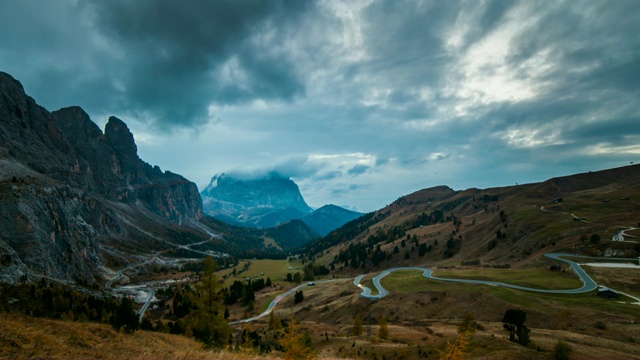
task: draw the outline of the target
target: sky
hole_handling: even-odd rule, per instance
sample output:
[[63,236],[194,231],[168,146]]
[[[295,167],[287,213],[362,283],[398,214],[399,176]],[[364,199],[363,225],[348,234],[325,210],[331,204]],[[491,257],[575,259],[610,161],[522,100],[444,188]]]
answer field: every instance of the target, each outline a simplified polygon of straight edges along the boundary
[[30,96],[50,111],[73,105],[81,106],[101,128],[112,114],[125,121],[133,132],[141,159],[191,179],[202,190],[216,173],[279,173],[293,179],[312,208],[331,203],[346,206],[365,212],[379,209],[404,195],[432,186],[447,185],[454,189],[485,188],[542,181],[554,177],[623,166],[640,160],[640,1],[617,0],[445,1],[281,1],[259,0],[228,1],[74,0],[0,0],[0,69],[20,80]]

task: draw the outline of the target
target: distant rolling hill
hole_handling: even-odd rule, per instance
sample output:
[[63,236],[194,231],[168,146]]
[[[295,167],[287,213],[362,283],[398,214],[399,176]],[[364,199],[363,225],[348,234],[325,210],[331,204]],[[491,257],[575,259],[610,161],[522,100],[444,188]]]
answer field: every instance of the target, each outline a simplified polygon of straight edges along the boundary
[[[369,270],[400,265],[420,265],[430,263],[457,263],[471,261],[497,265],[534,261],[547,251],[567,251],[596,255],[610,255],[632,257],[640,256],[640,244],[631,242],[613,242],[611,237],[625,227],[640,227],[640,165],[618,168],[554,178],[544,182],[498,188],[455,190],[445,186],[424,189],[402,197],[386,207],[356,219],[307,246],[306,253],[345,269],[359,268]],[[598,234],[601,242],[591,243],[592,234]],[[640,237],[640,230],[631,230],[628,235]],[[629,241],[639,240],[628,237]]]

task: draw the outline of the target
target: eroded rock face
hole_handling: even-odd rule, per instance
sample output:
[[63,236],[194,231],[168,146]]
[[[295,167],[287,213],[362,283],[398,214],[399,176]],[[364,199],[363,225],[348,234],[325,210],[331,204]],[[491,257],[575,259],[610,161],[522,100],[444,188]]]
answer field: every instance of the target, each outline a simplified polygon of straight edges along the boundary
[[133,135],[124,122],[116,117],[109,118],[104,134],[80,107],[69,107],[50,113],[25,94],[21,84],[6,73],[0,73],[0,210],[0,281],[13,282],[23,275],[52,277],[60,279],[94,281],[105,261],[105,256],[117,257],[122,244],[128,243],[143,248],[149,241],[161,239],[161,235],[155,236],[152,230],[199,220],[202,216],[202,204],[196,185],[179,175],[153,167],[139,158]]

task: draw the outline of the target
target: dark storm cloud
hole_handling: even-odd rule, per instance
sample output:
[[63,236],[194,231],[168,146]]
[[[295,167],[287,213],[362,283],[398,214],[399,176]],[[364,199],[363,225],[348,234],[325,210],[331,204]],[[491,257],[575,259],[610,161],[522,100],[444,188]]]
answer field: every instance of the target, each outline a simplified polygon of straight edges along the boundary
[[[268,47],[252,42],[256,34],[271,31],[285,31],[288,24],[307,8],[304,2],[264,1],[214,1],[184,2],[143,0],[139,1],[86,1],[85,6],[94,14],[96,27],[123,51],[122,69],[117,70],[124,87],[129,109],[145,109],[162,125],[187,125],[206,122],[209,104],[224,104],[250,101],[255,99],[272,100],[289,100],[304,93],[304,86],[297,77],[286,54],[271,53]],[[121,64],[114,63],[113,68]]]
[[[441,81],[443,73],[439,70],[445,66],[449,58],[444,48],[444,39],[442,35],[451,25],[451,21],[455,19],[458,9],[458,3],[445,1],[420,2],[412,1],[375,1],[364,11],[364,37],[372,60],[354,69],[353,74],[359,74],[363,71],[370,75],[381,76],[390,81],[390,85],[398,85],[402,82],[406,85],[413,85],[417,83],[436,85]],[[389,14],[398,14],[390,17]],[[416,73],[421,74],[417,78]]]
[[102,109],[116,105],[120,102],[117,89],[113,85],[108,63],[109,55],[96,48],[93,37],[87,35],[91,33],[88,18],[73,3],[56,1],[22,1],[0,0],[0,67],[20,80],[25,86],[26,91],[40,103],[52,110],[68,105],[81,105],[88,109]]
[[[305,86],[286,52],[278,50],[291,27],[311,4],[297,1],[191,1],[187,3],[171,1],[96,1],[90,0],[45,2],[28,0],[16,2],[3,0],[0,14],[3,67],[26,83],[31,94],[46,106],[54,108],[71,105],[81,105],[91,113],[129,114],[142,121],[152,121],[156,127],[188,126],[209,121],[209,104],[241,104],[258,99],[288,101],[304,95]],[[266,41],[260,38],[266,34],[270,36]]]

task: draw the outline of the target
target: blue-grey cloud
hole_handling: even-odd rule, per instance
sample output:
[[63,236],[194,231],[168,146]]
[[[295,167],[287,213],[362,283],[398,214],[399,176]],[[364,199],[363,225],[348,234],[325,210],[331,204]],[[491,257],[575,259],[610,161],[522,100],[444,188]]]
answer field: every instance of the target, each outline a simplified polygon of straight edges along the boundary
[[341,186],[335,187],[331,189],[331,194],[337,197],[354,192],[360,190],[370,188],[371,186],[367,184],[350,184],[352,185],[345,186]]
[[356,165],[349,169],[347,172],[349,175],[354,176],[360,175],[365,173],[371,169],[371,167],[367,165]]

